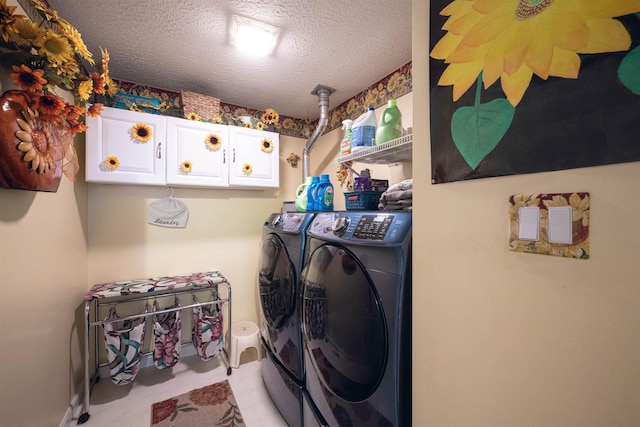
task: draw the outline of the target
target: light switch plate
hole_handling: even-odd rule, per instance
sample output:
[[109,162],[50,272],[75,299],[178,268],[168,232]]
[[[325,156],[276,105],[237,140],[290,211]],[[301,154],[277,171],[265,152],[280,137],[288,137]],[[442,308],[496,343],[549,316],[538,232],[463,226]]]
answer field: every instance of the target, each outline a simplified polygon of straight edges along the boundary
[[590,197],[588,192],[577,192],[573,193],[547,193],[512,195],[509,199],[509,217],[510,221],[509,242],[509,250],[514,251],[571,258],[588,259],[590,254],[589,241],[590,213]]

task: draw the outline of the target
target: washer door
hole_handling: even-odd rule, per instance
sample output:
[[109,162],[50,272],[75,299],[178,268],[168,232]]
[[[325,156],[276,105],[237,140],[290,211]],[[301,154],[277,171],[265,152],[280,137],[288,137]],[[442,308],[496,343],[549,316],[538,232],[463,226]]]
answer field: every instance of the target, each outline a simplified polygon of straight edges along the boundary
[[350,402],[358,402],[367,399],[377,388],[383,376],[386,363],[388,342],[386,322],[382,306],[375,287],[361,262],[346,248],[331,244],[324,244],[313,251],[301,275],[301,283],[303,291],[303,338],[312,367],[324,386],[336,395]]
[[296,276],[295,267],[291,260],[284,243],[277,234],[269,234],[262,240],[259,273],[259,284],[260,300],[265,319],[269,326],[274,329],[280,329],[295,312],[296,295]]

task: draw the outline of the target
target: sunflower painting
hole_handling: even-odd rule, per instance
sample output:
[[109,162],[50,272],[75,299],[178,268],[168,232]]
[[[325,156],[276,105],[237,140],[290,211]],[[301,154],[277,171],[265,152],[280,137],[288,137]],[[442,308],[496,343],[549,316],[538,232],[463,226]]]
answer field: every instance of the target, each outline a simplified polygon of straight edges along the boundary
[[640,113],[640,0],[623,0],[607,2],[599,0],[435,0],[431,2],[430,46],[432,173],[432,184],[488,177],[567,169],[640,160],[640,146],[637,142],[637,124]]

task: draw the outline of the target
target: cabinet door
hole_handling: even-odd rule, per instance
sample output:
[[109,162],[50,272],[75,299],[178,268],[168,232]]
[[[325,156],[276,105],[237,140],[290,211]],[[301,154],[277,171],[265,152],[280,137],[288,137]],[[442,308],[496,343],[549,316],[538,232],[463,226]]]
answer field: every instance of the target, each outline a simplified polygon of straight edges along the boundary
[[[166,128],[166,120],[163,116],[120,109],[105,107],[101,115],[97,117],[86,117],[86,123],[88,127],[86,134],[86,181],[90,182],[165,185],[165,161],[164,157]],[[135,128],[143,129],[136,133]]]
[[167,184],[174,185],[220,187],[228,187],[228,161],[229,145],[228,126],[194,121],[169,117],[167,121]]
[[231,145],[231,159],[229,176],[230,186],[247,187],[279,187],[279,134],[272,132],[262,131],[235,126],[229,126]]

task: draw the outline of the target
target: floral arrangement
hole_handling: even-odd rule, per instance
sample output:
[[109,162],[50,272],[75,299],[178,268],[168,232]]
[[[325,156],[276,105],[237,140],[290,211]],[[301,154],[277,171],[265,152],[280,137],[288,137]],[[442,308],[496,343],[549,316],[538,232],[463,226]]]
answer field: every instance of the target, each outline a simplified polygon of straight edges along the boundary
[[[4,63],[11,65],[12,71],[11,76],[18,87],[30,95],[32,109],[39,112],[40,120],[66,124],[73,133],[85,132],[86,127],[81,121],[84,111],[84,105],[94,94],[114,96],[117,90],[117,86],[110,77],[108,68],[109,56],[107,50],[101,50],[102,59],[96,70],[92,72],[87,71],[87,65],[95,66],[92,55],[84,43],[80,34],[69,22],[62,18],[42,0],[30,0],[42,18],[42,22],[33,22],[22,15],[14,14],[16,6],[7,6],[6,0],[0,0],[0,50]],[[74,97],[74,104],[67,103],[55,93],[56,88],[70,92]],[[96,116],[101,113],[103,105],[95,102],[88,110],[89,116]]]

